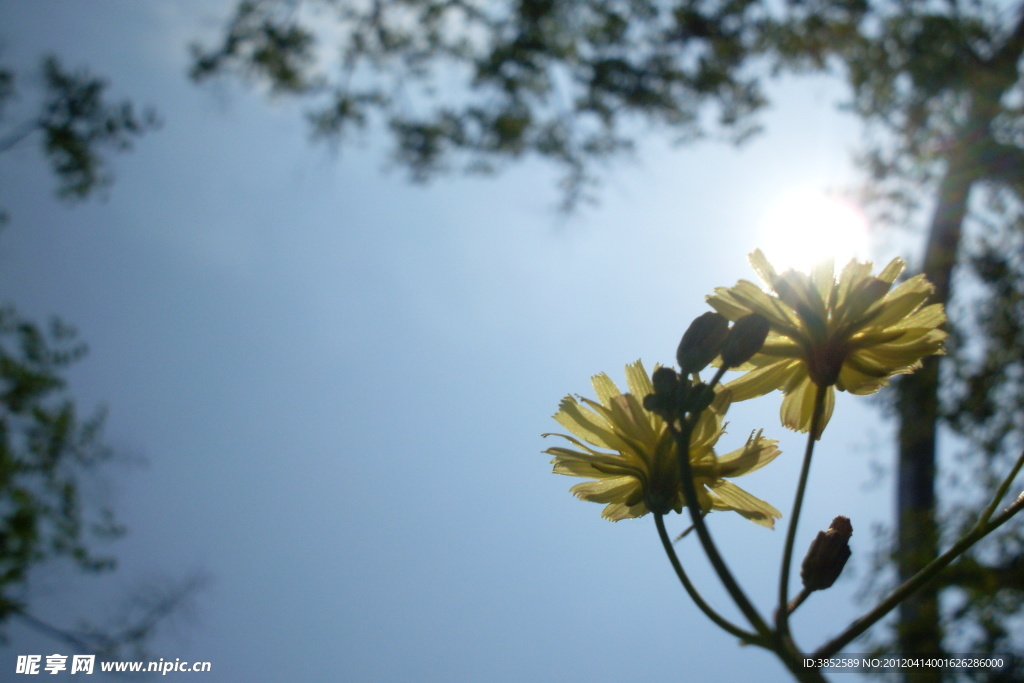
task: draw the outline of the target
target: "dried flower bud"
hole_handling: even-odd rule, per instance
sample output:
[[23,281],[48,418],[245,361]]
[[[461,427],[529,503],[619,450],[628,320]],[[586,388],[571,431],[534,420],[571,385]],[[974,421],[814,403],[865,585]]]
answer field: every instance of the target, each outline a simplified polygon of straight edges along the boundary
[[746,362],[761,349],[769,331],[769,323],[767,319],[757,314],[753,313],[740,318],[732,327],[721,351],[722,362],[725,367],[729,368],[738,366]]
[[687,375],[701,370],[709,364],[720,352],[729,333],[728,320],[718,312],[707,312],[693,320],[684,334],[677,350],[677,361],[680,367],[682,374]]
[[840,574],[851,554],[849,540],[852,534],[852,526],[848,517],[838,516],[833,519],[828,530],[818,533],[811,545],[801,567],[801,577],[805,588],[809,591],[821,590],[831,587]]

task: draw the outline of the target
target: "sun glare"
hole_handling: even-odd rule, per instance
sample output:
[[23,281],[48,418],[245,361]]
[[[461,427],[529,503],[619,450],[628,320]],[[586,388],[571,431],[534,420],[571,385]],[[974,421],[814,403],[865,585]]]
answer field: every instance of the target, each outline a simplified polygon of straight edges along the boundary
[[769,208],[761,222],[759,240],[765,254],[776,267],[807,270],[820,261],[832,258],[838,268],[854,257],[868,259],[868,224],[865,216],[856,206],[845,200],[818,190],[804,190],[783,196]]

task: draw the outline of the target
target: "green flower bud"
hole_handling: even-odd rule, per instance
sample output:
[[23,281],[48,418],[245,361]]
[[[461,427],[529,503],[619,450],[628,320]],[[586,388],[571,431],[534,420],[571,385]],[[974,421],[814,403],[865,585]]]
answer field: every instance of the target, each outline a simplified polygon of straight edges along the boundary
[[746,362],[760,350],[764,343],[769,331],[769,323],[767,319],[757,314],[748,314],[735,322],[728,335],[721,350],[722,364],[728,368],[736,367]]
[[675,410],[677,391],[679,383],[677,374],[674,369],[666,367],[658,367],[652,375],[652,384],[655,392],[643,397],[643,405],[646,409],[667,419],[672,419]]
[[720,314],[715,312],[706,312],[693,321],[684,334],[677,350],[677,361],[684,376],[701,370],[709,364],[720,352],[729,333],[728,326],[728,320]]
[[678,376],[674,369],[662,366],[656,369],[652,375],[652,382],[656,395],[674,396],[677,388]]
[[841,573],[851,554],[848,542],[852,534],[852,524],[846,516],[836,516],[827,531],[819,532],[810,547],[801,567],[801,577],[805,588],[809,591],[821,590],[831,587]]

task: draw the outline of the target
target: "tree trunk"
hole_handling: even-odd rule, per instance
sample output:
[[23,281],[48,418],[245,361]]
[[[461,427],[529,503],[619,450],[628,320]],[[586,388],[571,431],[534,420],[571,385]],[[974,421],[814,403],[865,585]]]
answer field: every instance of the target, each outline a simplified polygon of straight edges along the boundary
[[[1002,47],[967,75],[971,84],[969,116],[952,147],[945,174],[941,181],[926,244],[922,271],[936,288],[932,301],[948,304],[952,295],[952,275],[960,253],[963,229],[971,189],[979,179],[993,175],[986,166],[984,149],[992,144],[991,123],[1001,109],[1003,96],[1019,79],[1018,63],[1024,50],[1024,9],[1023,5],[1018,8],[1017,22]],[[922,370],[899,380],[897,408],[899,423],[898,441],[897,524],[898,573],[901,582],[909,578],[938,555],[939,536],[935,516],[936,439],[939,416],[939,358],[925,360]],[[911,656],[940,654],[942,647],[942,635],[937,588],[933,585],[924,588],[901,605],[898,631],[900,654]],[[903,680],[909,683],[941,682],[942,670],[904,669]]]
[[[936,438],[938,419],[939,358],[933,357],[925,360],[923,369],[899,380],[897,406],[900,422],[898,435],[899,457],[897,490],[898,570],[900,582],[911,577],[938,555],[938,536],[935,517]],[[940,187],[938,200],[931,224],[922,271],[936,287],[933,301],[948,303],[951,290],[951,277],[958,253],[970,190],[975,180],[962,154],[957,154],[950,162]],[[942,637],[937,592],[934,586],[926,586],[901,604],[899,630],[900,654],[911,656],[939,655],[942,650]],[[941,671],[906,669],[903,680],[915,683],[941,681]]]

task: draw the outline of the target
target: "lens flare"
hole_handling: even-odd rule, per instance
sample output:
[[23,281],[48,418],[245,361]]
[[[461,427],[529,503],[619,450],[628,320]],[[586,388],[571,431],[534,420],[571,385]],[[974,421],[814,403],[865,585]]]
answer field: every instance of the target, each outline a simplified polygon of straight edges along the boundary
[[862,211],[845,199],[816,190],[800,190],[784,196],[768,209],[761,223],[759,236],[765,253],[772,262],[784,268],[807,270],[822,260],[832,258],[839,268],[854,257],[869,259],[868,222]]

